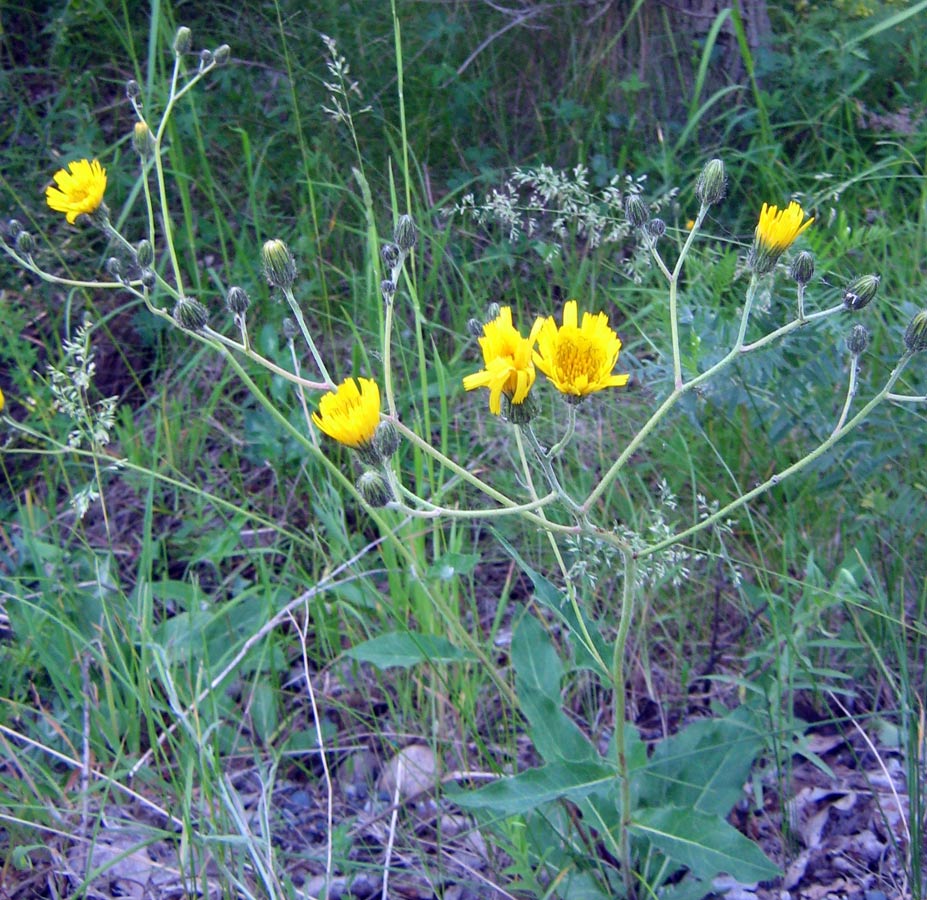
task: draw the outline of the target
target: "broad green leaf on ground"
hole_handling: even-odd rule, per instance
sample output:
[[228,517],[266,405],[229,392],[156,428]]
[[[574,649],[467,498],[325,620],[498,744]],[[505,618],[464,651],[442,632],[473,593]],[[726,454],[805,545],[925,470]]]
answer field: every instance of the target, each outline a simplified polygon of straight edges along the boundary
[[702,813],[726,816],[740,797],[753,764],[764,743],[754,712],[742,706],[723,718],[698,720],[688,725],[676,734],[657,744],[641,778],[641,801],[644,805],[692,808]]
[[774,878],[781,874],[777,868],[755,844],[720,817],[673,807],[637,810],[631,828],[632,833],[648,839],[675,862],[690,869],[696,877],[709,881],[720,873],[725,873],[746,884]]
[[485,809],[501,815],[517,815],[533,811],[541,804],[563,799],[578,801],[592,792],[607,786],[616,777],[613,769],[606,765],[589,762],[560,761],[510,777],[501,779],[473,792],[466,792],[461,789],[449,790],[448,795],[459,806],[470,809]]
[[562,663],[544,628],[536,619],[529,615],[522,618],[512,638],[511,657],[516,674],[516,690],[521,710],[528,722],[530,735],[538,751],[546,762],[561,760],[575,760],[596,761],[599,757],[593,746],[579,728],[564,712],[561,705],[561,680],[563,673]]
[[364,642],[346,651],[346,656],[364,662],[368,662],[382,669],[397,667],[410,667],[423,662],[472,662],[477,660],[470,652],[456,646],[444,637],[405,631],[387,633]]

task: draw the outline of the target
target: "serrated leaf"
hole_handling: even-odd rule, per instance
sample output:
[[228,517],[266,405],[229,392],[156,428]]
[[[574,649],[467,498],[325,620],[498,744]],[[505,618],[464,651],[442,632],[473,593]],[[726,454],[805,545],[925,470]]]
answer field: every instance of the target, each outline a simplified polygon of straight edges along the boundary
[[423,662],[476,662],[476,657],[467,650],[457,647],[444,637],[407,631],[386,633],[357,645],[346,651],[345,655],[359,661],[371,663],[381,669],[397,667],[410,667]]
[[610,784],[616,777],[614,770],[608,766],[589,762],[559,761],[506,778],[501,779],[473,792],[450,790],[449,795],[459,806],[470,809],[482,809],[506,816],[522,814],[535,809],[541,804],[563,799],[578,801],[589,794]]
[[722,872],[743,883],[751,883],[775,878],[781,873],[757,846],[720,817],[673,807],[654,808],[637,811],[630,829],[633,834],[646,838],[675,862],[690,869],[695,877],[709,881]]

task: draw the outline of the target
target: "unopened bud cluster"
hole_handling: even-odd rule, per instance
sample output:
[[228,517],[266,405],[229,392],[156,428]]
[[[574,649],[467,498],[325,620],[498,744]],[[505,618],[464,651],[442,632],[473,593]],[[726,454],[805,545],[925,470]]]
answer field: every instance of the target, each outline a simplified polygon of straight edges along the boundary
[[411,216],[403,213],[399,218],[394,228],[392,241],[384,243],[380,250],[381,261],[389,276],[384,278],[380,285],[381,295],[387,304],[391,303],[396,292],[399,275],[406,258],[415,246],[418,238],[418,230]]
[[399,447],[400,440],[398,432],[390,422],[383,421],[378,424],[373,436],[368,443],[360,445],[356,449],[362,460],[370,466],[380,466],[394,455]]
[[383,508],[395,498],[389,484],[382,474],[374,470],[366,470],[359,477],[356,483],[356,488],[365,502],[373,508]]

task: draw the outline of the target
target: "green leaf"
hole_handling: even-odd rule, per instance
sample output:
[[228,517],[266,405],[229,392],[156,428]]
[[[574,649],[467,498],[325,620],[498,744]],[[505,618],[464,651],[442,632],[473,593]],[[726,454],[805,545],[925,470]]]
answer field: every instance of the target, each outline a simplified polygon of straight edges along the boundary
[[775,878],[781,873],[757,846],[720,817],[691,810],[672,807],[638,810],[630,827],[632,833],[648,839],[675,862],[690,869],[695,877],[708,881],[722,872],[745,884]]
[[522,618],[512,638],[511,657],[516,674],[516,690],[521,710],[530,725],[530,735],[538,751],[547,763],[560,760],[579,760],[594,761],[599,758],[595,749],[575,723],[566,716],[561,705],[561,680],[563,672],[562,664],[543,627],[536,619],[529,615]]
[[484,809],[505,816],[524,814],[535,809],[541,804],[566,799],[577,801],[613,782],[616,776],[614,769],[603,764],[586,762],[560,761],[510,777],[501,779],[473,792],[466,792],[460,789],[449,790],[448,794],[458,806],[470,809]]
[[458,647],[445,638],[438,636],[406,631],[387,633],[357,645],[346,651],[345,655],[362,662],[368,662],[382,669],[397,667],[410,667],[423,662],[476,662],[476,657],[468,651]]
[[755,759],[764,743],[753,713],[744,706],[722,718],[697,720],[669,738],[657,744],[641,778],[641,801],[644,805],[685,807],[709,814],[726,816],[740,797],[743,785],[748,778]]

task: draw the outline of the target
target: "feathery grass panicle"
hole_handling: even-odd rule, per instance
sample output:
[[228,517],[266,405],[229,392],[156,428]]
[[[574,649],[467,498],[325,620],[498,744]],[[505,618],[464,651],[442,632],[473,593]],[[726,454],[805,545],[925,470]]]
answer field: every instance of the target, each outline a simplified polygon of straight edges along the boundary
[[46,188],[46,202],[51,209],[65,214],[68,224],[74,224],[78,215],[95,213],[102,204],[107,182],[106,171],[97,160],[80,159],[69,163],[67,167],[57,171],[54,176],[55,185]]
[[533,356],[537,366],[548,378],[556,389],[568,397],[580,399],[591,393],[610,387],[622,387],[628,383],[629,374],[612,374],[622,345],[617,333],[608,325],[608,317],[604,312],[583,314],[582,323],[578,322],[578,303],[572,299],[563,306],[562,325],[558,327],[553,316],[541,321],[538,337],[538,349]]
[[483,325],[483,336],[478,339],[482,350],[485,368],[479,372],[466,376],[463,381],[464,388],[468,391],[483,387],[490,388],[490,411],[495,415],[501,415],[501,400],[503,393],[514,407],[525,401],[536,377],[532,352],[542,320],[536,322],[526,339],[513,324],[511,307],[501,307],[497,317]]

